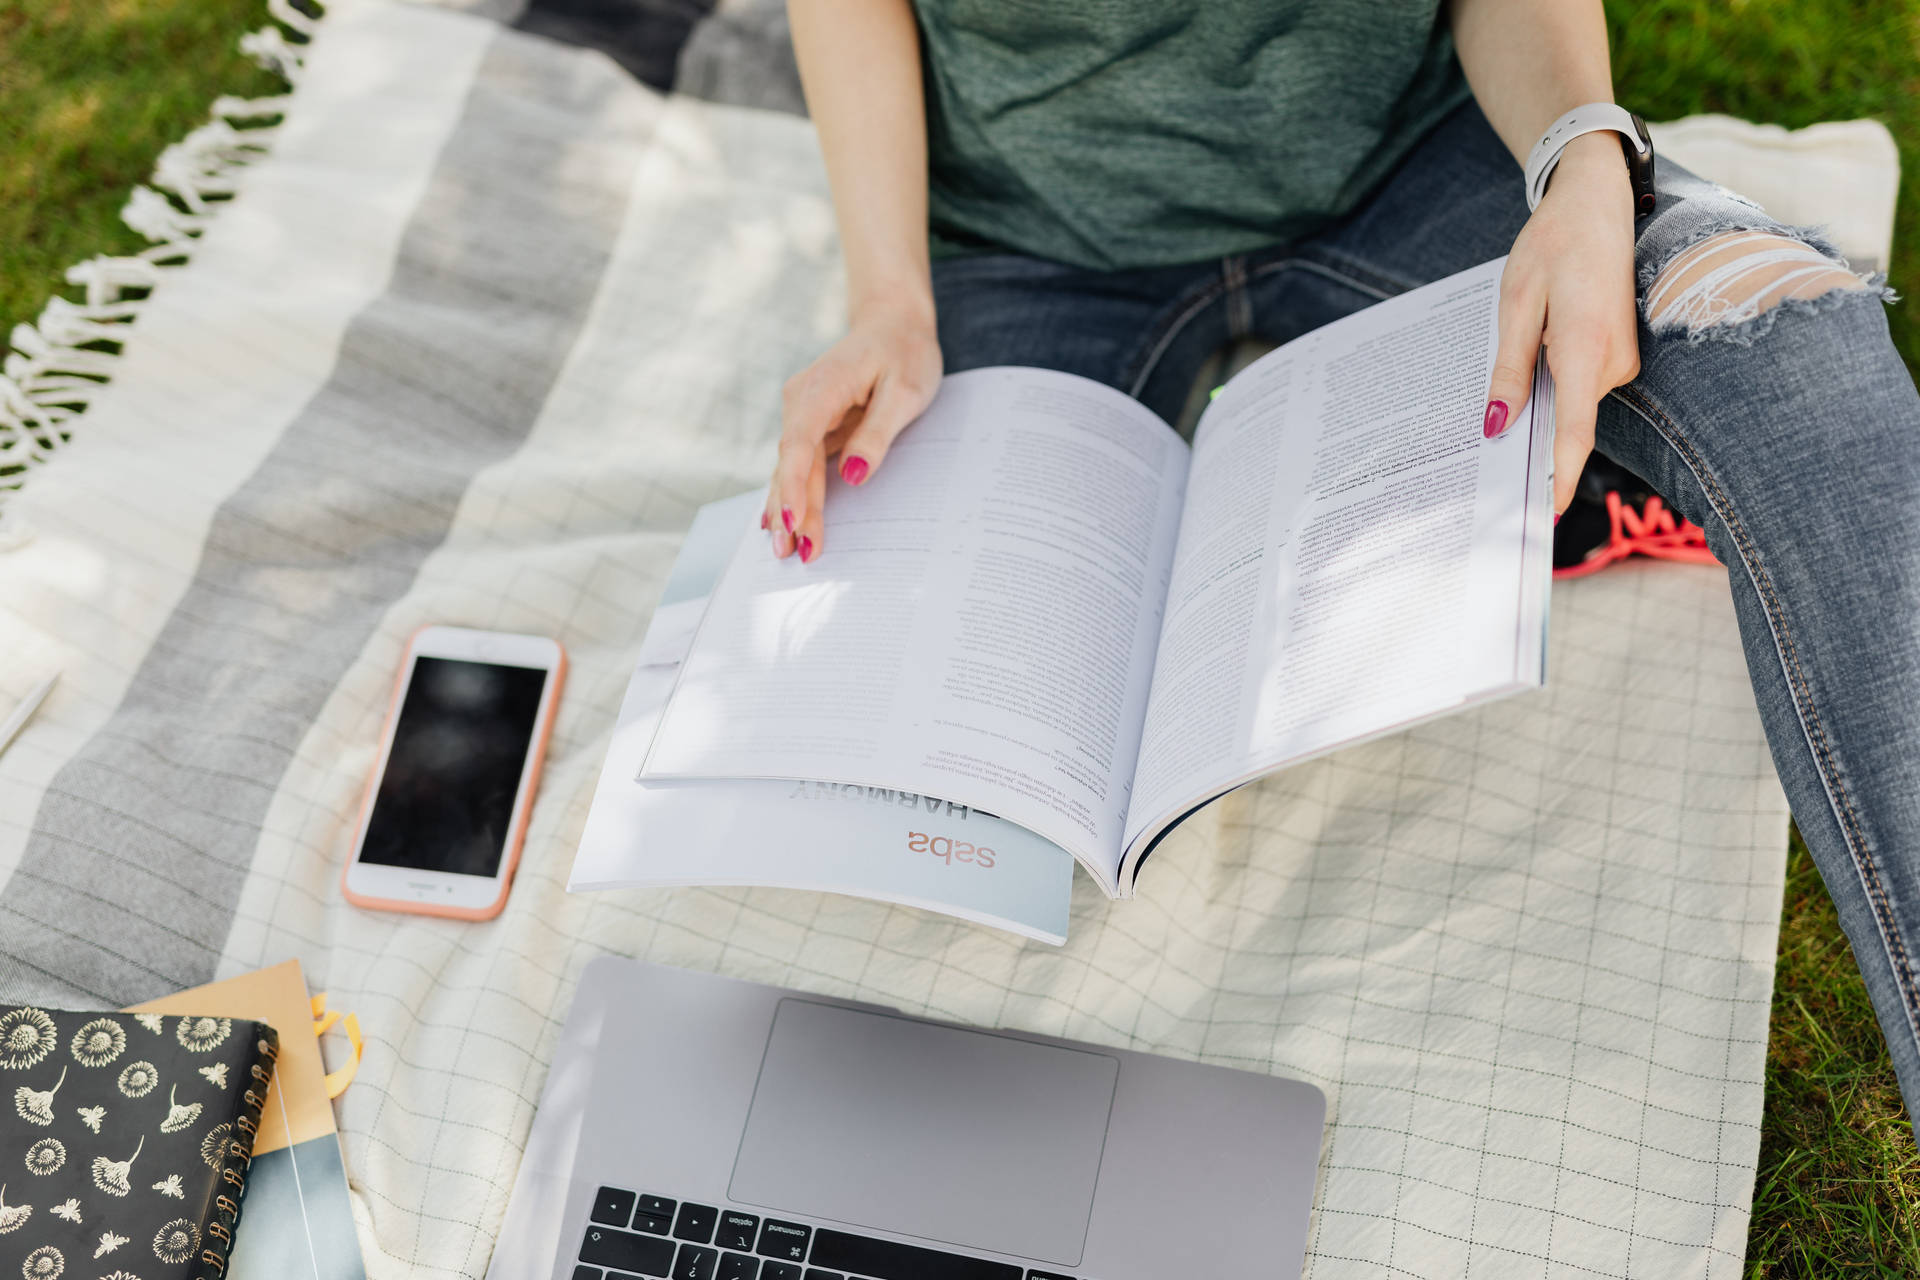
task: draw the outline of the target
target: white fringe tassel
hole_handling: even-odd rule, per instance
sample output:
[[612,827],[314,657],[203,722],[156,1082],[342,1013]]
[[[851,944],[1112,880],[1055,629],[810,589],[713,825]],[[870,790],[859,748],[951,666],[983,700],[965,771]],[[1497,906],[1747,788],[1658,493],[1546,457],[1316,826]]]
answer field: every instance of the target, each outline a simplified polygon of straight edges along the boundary
[[[210,121],[161,153],[149,184],[135,187],[120,216],[125,224],[153,243],[134,257],[99,256],[68,269],[65,279],[85,292],[83,302],[53,296],[35,323],[16,325],[8,338],[12,349],[0,363],[0,551],[25,542],[29,535],[5,499],[67,443],[70,425],[112,376],[119,354],[89,347],[103,342],[120,348],[145,299],[127,299],[128,291],[151,291],[159,285],[164,269],[183,265],[215,212],[215,202],[234,195],[240,170],[261,157],[275,140],[279,125],[254,122],[284,114],[289,98],[283,95],[251,99],[223,95],[213,104]],[[294,87],[304,63],[304,44],[289,43],[286,32],[310,40],[318,23],[286,0],[266,0],[273,23],[241,38],[241,51]]]

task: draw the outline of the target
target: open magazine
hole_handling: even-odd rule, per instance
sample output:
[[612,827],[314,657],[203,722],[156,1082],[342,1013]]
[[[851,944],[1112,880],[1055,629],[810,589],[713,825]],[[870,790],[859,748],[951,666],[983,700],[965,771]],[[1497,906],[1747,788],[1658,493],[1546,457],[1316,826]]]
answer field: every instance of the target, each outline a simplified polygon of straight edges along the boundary
[[810,565],[772,559],[749,517],[693,634],[637,781],[796,779],[944,796],[1017,825],[1071,852],[1110,896],[1131,896],[1142,859],[1178,820],[1237,785],[1321,753],[1542,683],[1551,542],[1551,386],[1542,369],[1528,404],[1500,438],[1484,439],[1480,426],[1495,348],[1499,259],[1312,331],[1255,362],[1228,383],[1201,418],[1191,449],[1156,416],[1118,391],[1067,374],[1024,368],[983,369],[948,377],[931,407],[891,450],[882,478],[858,489],[832,481],[825,555]]

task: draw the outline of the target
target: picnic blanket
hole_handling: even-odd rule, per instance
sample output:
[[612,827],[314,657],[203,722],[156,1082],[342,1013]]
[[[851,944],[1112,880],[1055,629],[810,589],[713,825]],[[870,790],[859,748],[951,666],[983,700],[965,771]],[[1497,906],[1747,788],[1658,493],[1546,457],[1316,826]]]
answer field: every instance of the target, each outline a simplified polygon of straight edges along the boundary
[[[264,157],[226,140],[235,200],[192,216],[190,262],[157,269],[104,390],[6,505],[15,545],[0,556],[0,700],[61,668],[55,694],[0,764],[0,1000],[118,1006],[291,957],[363,1020],[367,1053],[339,1115],[358,1226],[373,1277],[482,1275],[576,976],[592,956],[618,953],[899,1007],[1310,1079],[1330,1098],[1307,1268],[1309,1276],[1739,1276],[1755,1166],[1787,814],[1749,690],[1724,577],[1713,569],[1639,563],[1555,589],[1549,688],[1290,770],[1211,805],[1155,854],[1137,902],[1110,903],[1081,878],[1067,947],[1036,945],[930,914],[838,897],[735,889],[567,895],[562,887],[633,655],[683,531],[698,505],[761,483],[773,457],[781,381],[834,338],[844,319],[838,252],[816,140],[798,105],[777,4],[584,6],[539,3],[503,16],[336,0],[304,52],[269,47],[299,79]],[[557,635],[574,659],[516,887],[501,918],[481,924],[361,911],[342,902],[338,878],[405,637],[432,621]]]

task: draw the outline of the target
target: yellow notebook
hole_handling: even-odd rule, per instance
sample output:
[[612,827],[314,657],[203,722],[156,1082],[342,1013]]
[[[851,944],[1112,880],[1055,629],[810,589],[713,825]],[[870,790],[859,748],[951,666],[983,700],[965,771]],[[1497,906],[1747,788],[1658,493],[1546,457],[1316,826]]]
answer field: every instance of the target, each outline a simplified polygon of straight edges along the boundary
[[327,1076],[315,1029],[315,1012],[299,962],[289,962],[136,1006],[128,1012],[185,1013],[254,1019],[271,1024],[280,1034],[280,1053],[249,1168],[243,1220],[237,1231],[228,1280],[366,1280],[353,1222]]

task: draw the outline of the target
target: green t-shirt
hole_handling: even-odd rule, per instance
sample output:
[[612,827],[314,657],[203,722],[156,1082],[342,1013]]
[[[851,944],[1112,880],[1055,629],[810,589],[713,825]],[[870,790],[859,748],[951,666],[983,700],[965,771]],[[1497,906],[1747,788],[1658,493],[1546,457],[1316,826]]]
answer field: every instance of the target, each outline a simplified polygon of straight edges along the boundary
[[923,47],[930,153],[930,218],[935,254],[997,247],[1095,269],[1163,265],[1244,252],[1312,233],[1349,212],[1467,92],[1438,0],[915,0]]

